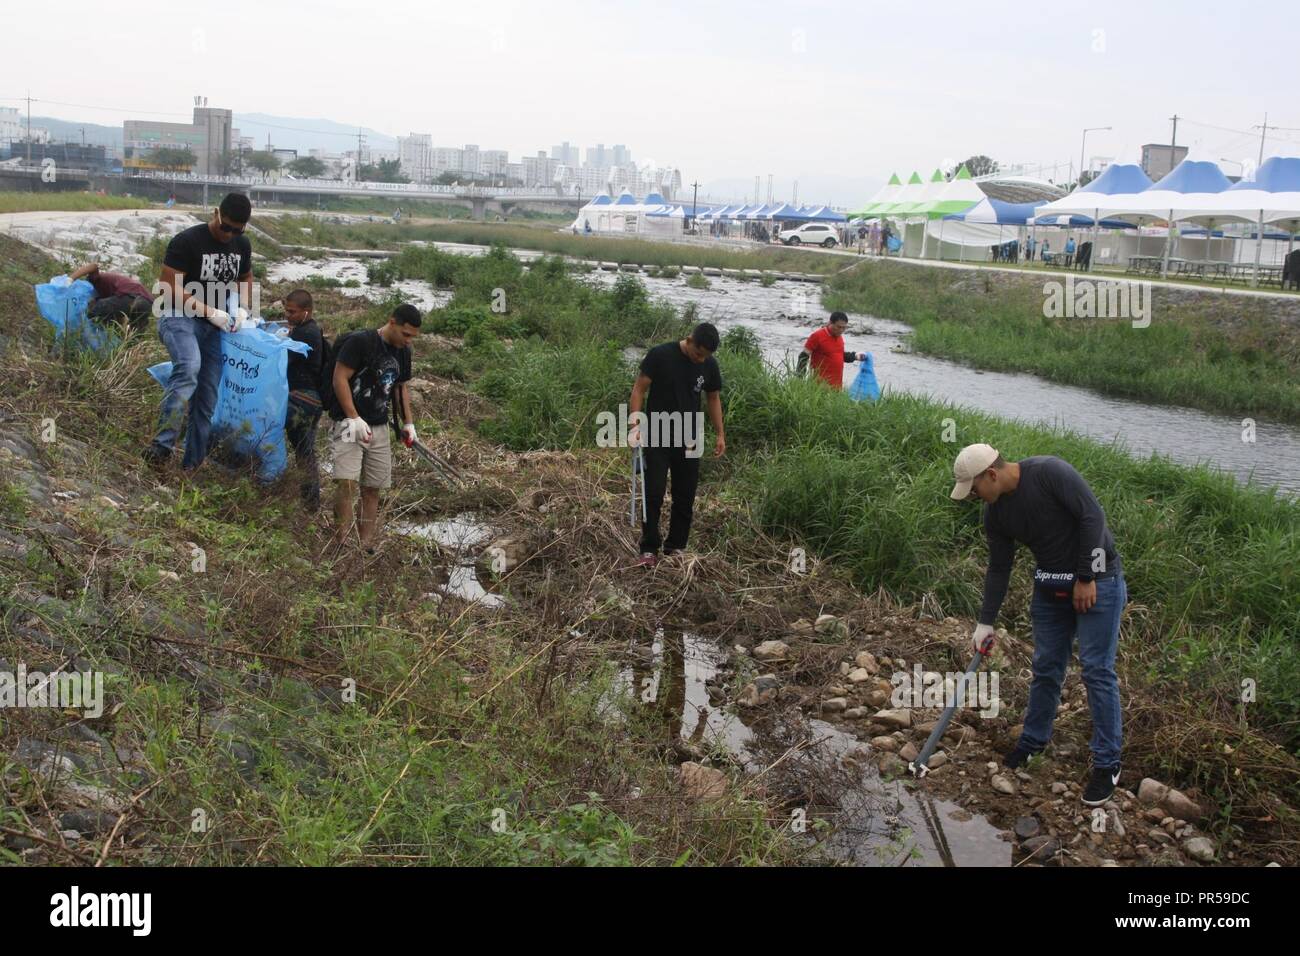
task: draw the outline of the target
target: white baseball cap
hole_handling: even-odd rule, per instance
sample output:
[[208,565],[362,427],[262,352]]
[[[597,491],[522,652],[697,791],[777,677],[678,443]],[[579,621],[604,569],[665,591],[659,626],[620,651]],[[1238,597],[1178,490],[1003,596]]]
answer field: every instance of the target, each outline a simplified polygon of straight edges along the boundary
[[999,458],[999,452],[988,444],[979,443],[966,446],[957,454],[953,467],[953,473],[956,483],[951,493],[951,498],[955,500],[963,500],[970,496],[973,481],[978,475],[990,467]]

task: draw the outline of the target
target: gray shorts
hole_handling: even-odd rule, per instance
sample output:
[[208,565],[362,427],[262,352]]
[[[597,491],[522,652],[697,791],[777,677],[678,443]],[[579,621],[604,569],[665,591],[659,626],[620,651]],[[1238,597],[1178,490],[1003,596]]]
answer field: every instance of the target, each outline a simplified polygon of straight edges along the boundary
[[364,488],[386,489],[391,486],[392,459],[389,428],[387,424],[371,426],[372,435],[368,443],[345,440],[347,421],[332,422],[330,433],[330,446],[333,465],[333,476],[335,480],[359,481]]

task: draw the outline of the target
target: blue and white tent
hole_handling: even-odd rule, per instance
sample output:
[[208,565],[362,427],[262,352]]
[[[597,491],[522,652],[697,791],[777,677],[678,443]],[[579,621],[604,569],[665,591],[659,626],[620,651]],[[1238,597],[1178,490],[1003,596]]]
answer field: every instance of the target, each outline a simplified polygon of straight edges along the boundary
[[845,222],[848,217],[831,209],[827,206],[821,205],[819,206],[808,207],[803,217],[811,221],[828,222]]
[[1291,223],[1290,232],[1296,232],[1295,222],[1300,221],[1300,158],[1272,157],[1261,165],[1252,179],[1244,179],[1216,195],[1207,211],[1221,216],[1252,221]]

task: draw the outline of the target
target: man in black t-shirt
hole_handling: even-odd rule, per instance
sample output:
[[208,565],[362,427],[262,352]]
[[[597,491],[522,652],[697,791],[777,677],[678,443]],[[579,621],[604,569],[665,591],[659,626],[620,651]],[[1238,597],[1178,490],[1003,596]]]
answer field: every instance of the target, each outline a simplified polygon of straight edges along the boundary
[[334,400],[331,409],[331,445],[334,478],[339,482],[335,503],[336,535],[339,541],[344,540],[352,528],[356,485],[360,483],[361,515],[359,523],[360,545],[372,553],[377,530],[379,492],[391,485],[391,448],[387,428],[390,399],[395,398],[403,422],[402,440],[409,448],[417,439],[407,383],[411,377],[411,344],[419,334],[422,320],[419,310],[409,304],[398,305],[387,323],[378,330],[366,330],[348,335],[339,345],[333,375]]
[[286,415],[286,433],[298,464],[304,471],[301,495],[309,510],[316,511],[320,505],[320,489],[319,468],[315,448],[318,421],[322,412],[322,399],[319,388],[323,357],[323,335],[313,316],[313,299],[308,291],[298,288],[284,297],[283,304],[290,339],[308,344],[310,351],[305,355],[288,351],[287,379],[289,394]]
[[666,557],[685,549],[690,530],[704,437],[703,418],[699,405],[702,392],[706,397],[708,414],[716,433],[714,457],[721,457],[726,450],[720,394],[722,382],[717,361],[712,357],[719,344],[718,332],[710,322],[697,325],[688,338],[654,347],[644,357],[629,402],[629,417],[634,420],[646,415],[646,433],[635,423],[629,435],[629,444],[644,446],[646,516],[641,539],[639,565],[651,567],[657,562],[660,545],[659,519],[670,474],[672,483],[672,504],[668,537],[663,542]]
[[[154,308],[158,321],[158,333],[172,360],[172,371],[164,389],[157,432],[144,457],[155,468],[170,460],[188,407],[188,423],[182,467],[189,471],[199,466],[207,455],[212,416],[215,411],[223,363],[221,333],[234,333],[251,324],[248,309],[253,302],[251,246],[244,233],[251,215],[251,203],[242,193],[227,194],[208,222],[179,232],[168,245],[156,291]],[[237,297],[237,305],[231,305],[232,296]]]

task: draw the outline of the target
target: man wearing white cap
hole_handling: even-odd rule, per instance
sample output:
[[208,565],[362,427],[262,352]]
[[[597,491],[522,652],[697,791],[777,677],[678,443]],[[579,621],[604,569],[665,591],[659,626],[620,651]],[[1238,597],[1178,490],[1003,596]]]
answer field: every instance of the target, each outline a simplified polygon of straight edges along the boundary
[[1071,650],[1076,638],[1093,724],[1091,743],[1093,771],[1081,801],[1094,807],[1111,798],[1119,777],[1122,731],[1119,685],[1114,668],[1122,610],[1127,602],[1127,590],[1118,553],[1101,506],[1085,480],[1070,464],[1055,456],[1036,456],[1008,463],[987,443],[964,447],[955,460],[953,500],[977,497],[985,502],[983,521],[990,554],[980,615],[972,639],[975,649],[987,654],[993,646],[994,623],[1006,594],[1017,543],[1026,544],[1036,559],[1031,616],[1034,642],[1033,675],[1021,738],[1003,760],[1006,767],[1017,768],[1045,748],[1050,739]]

